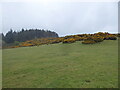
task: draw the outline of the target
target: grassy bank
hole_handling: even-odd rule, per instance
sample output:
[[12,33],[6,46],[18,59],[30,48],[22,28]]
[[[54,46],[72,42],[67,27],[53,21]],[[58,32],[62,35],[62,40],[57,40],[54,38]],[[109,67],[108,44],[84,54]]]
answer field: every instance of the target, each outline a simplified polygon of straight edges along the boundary
[[101,43],[99,43],[91,45],[84,45],[79,42],[68,44],[60,44],[62,43],[56,44],[44,45],[32,47],[24,47],[12,49],[7,49],[3,50],[3,87],[14,88],[66,88],[113,88],[118,87],[118,43],[116,39],[115,41],[109,40],[105,40]]

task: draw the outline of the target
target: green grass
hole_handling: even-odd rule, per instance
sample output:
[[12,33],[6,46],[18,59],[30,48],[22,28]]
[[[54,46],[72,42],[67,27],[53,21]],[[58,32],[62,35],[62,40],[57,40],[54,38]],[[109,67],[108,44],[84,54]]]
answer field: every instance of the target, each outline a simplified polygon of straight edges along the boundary
[[59,43],[61,44],[42,45],[38,47],[25,47],[13,49],[4,49],[3,52],[3,88],[117,88],[118,86],[118,42],[117,40],[113,41],[112,40],[104,41],[103,42],[91,45],[84,45],[79,42],[74,43],[70,44],[65,44]]
[[0,48],[0,90],[2,87],[2,50]]

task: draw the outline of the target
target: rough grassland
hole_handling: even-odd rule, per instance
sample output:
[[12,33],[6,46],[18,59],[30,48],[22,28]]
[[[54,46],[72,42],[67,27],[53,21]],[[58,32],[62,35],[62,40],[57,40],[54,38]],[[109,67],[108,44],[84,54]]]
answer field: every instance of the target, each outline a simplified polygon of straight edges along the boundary
[[0,48],[0,90],[2,87],[2,50]]
[[103,42],[92,45],[84,45],[79,42],[74,43],[70,44],[61,44],[63,43],[58,44],[44,45],[37,47],[25,47],[13,49],[7,49],[3,50],[3,88],[55,88],[117,88],[118,86],[118,40],[114,41],[110,40],[111,41],[103,41]]

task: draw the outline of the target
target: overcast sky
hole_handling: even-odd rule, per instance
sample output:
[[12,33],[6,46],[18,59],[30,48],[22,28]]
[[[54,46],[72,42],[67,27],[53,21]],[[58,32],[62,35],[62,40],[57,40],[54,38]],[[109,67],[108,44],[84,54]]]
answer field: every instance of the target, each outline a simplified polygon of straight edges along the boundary
[[69,35],[69,34],[88,33],[92,33],[101,31],[108,32],[118,32],[118,3],[116,2],[38,2],[3,2],[5,3],[1,3],[1,7],[2,11],[0,13],[2,13],[2,20],[2,24],[0,24],[3,33],[5,33],[12,28],[12,29],[17,31],[21,30],[21,28],[27,29],[31,28],[46,29],[57,32],[60,36]]

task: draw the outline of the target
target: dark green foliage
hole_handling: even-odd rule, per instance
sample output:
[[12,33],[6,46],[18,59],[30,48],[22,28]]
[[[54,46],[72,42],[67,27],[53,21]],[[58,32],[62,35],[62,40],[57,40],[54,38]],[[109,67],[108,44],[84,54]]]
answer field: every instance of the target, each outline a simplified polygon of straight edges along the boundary
[[58,37],[58,34],[55,32],[50,31],[41,29],[32,29],[26,30],[22,29],[20,32],[16,32],[14,31],[13,33],[12,29],[5,35],[4,39],[5,37],[4,41],[7,43],[15,43],[13,42],[17,41],[21,42],[34,39],[39,38],[43,38],[54,37]]
[[104,37],[100,36],[93,36],[92,39],[93,40],[97,43],[98,42],[102,42],[104,39]]
[[117,36],[120,37],[120,33],[118,33]]
[[13,43],[15,38],[14,37],[14,32],[11,30],[9,31],[8,32],[5,36],[5,42],[8,43]]
[[116,40],[118,38],[114,35],[109,35],[105,37],[105,40]]
[[110,40],[116,40],[118,38],[114,37],[109,37]]

